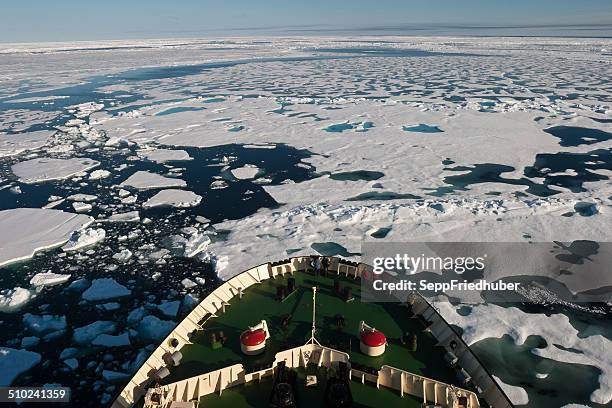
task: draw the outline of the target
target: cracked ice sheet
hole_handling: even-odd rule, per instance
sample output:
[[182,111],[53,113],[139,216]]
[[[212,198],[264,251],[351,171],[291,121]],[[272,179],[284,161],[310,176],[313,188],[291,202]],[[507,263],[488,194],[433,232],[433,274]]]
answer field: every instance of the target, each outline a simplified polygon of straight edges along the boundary
[[[214,225],[218,229],[231,231],[226,240],[212,243],[207,250],[219,256],[227,256],[230,262],[226,268],[218,272],[221,279],[227,279],[253,266],[288,256],[280,251],[289,249],[296,250],[292,256],[312,254],[311,244],[317,242],[333,242],[344,246],[349,252],[360,253],[363,239],[378,242],[425,242],[429,241],[500,242],[524,241],[523,234],[528,233],[534,242],[558,240],[559,236],[568,241],[584,239],[604,242],[609,238],[610,214],[607,207],[596,216],[567,218],[560,215],[574,208],[575,199],[552,199],[533,202],[516,200],[495,200],[485,201],[464,199],[404,203],[379,203],[350,205],[340,204],[309,204],[287,209],[262,209],[252,216],[241,220],[227,221]],[[374,239],[369,235],[381,227],[393,227],[385,239]],[[583,281],[578,283],[584,289],[600,283]],[[436,204],[442,204],[442,211],[431,206]]]
[[76,214],[50,209],[19,208],[0,211],[0,266],[30,258],[38,251],[59,246],[65,243],[75,231],[85,227],[93,222],[93,218],[89,216]]
[[[523,344],[529,335],[540,335],[546,342],[546,347],[531,350],[541,357],[569,363],[590,365],[599,368],[602,372],[599,378],[599,387],[591,395],[591,401],[600,404],[608,404],[612,399],[612,356],[609,352],[612,348],[612,341],[601,335],[596,335],[580,338],[577,330],[572,326],[568,317],[563,314],[553,314],[549,316],[542,314],[528,314],[517,308],[511,307],[507,308],[490,304],[475,305],[467,316],[463,316],[458,313],[456,307],[448,302],[442,301],[436,303],[443,317],[451,324],[456,324],[463,328],[463,337],[467,344],[471,345],[486,338],[499,338],[505,334],[510,336],[518,346]],[[560,349],[555,344],[578,352]]]

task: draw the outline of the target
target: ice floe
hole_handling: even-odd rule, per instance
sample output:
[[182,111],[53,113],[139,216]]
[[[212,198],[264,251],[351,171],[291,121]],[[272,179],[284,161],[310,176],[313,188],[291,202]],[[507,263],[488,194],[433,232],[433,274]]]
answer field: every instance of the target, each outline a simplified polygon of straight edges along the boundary
[[93,302],[103,300],[127,296],[131,295],[131,291],[111,278],[101,278],[97,279],[94,279],[90,287],[82,293],[82,299]]
[[181,161],[188,161],[194,159],[184,150],[160,149],[153,149],[151,150],[144,150],[138,151],[138,156],[146,159],[152,161],[159,163],[163,163]]
[[143,204],[143,207],[148,208],[166,206],[181,208],[197,206],[201,202],[202,198],[201,196],[191,191],[175,189],[167,189],[159,192]]
[[193,257],[206,250],[206,249],[211,242],[211,238],[196,227],[186,227],[181,230],[182,235],[174,235],[170,237],[171,249],[183,256],[188,258]]
[[107,178],[111,176],[111,172],[107,170],[95,170],[90,173],[89,178],[91,180],[97,180]]
[[85,326],[79,327],[74,329],[73,340],[76,344],[81,345],[88,345],[95,339],[102,334],[110,334],[115,332],[116,326],[114,322],[110,321],[97,321],[92,323]]
[[0,312],[4,312],[6,313],[15,311],[27,304],[29,301],[35,297],[35,293],[31,290],[24,288],[20,287],[16,287],[12,289],[4,289],[0,290]]
[[233,169],[231,171],[232,175],[238,179],[252,179],[256,177],[259,172],[259,169],[255,166],[244,166],[239,168]]
[[41,359],[41,355],[37,353],[25,350],[14,349],[6,347],[0,347],[0,386],[10,386],[16,377],[40,363]]
[[126,186],[135,188],[141,190],[176,187],[182,187],[186,186],[186,182],[183,180],[175,178],[170,178],[162,176],[158,174],[145,171],[138,171],[121,183],[121,186]]
[[67,282],[71,276],[70,274],[60,274],[49,272],[41,272],[43,273],[38,273],[31,278],[30,283],[32,286],[37,287],[53,286]]
[[92,340],[91,345],[95,346],[112,347],[122,347],[131,345],[128,333],[123,333],[119,335],[112,335],[104,333],[99,335],[94,339]]
[[147,341],[158,341],[162,339],[167,336],[170,331],[177,325],[171,321],[162,320],[154,316],[150,315],[143,318],[138,325],[137,329],[140,340]]
[[140,222],[140,215],[138,211],[128,211],[130,212],[112,214],[111,216],[105,219],[99,220],[103,222],[118,223],[124,222],[129,223]]
[[51,209],[20,208],[0,211],[0,266],[30,258],[37,252],[42,250],[60,246],[66,242],[74,232],[87,226],[94,220],[90,217]]
[[21,182],[30,184],[53,180],[59,180],[69,178],[85,171],[96,167],[100,164],[98,161],[86,158],[72,158],[68,159],[50,158],[36,158],[16,163],[11,168],[12,172],[18,177]]
[[66,252],[75,251],[92,246],[104,240],[106,236],[106,231],[102,228],[87,228],[73,232],[66,244],[62,246],[62,250]]
[[23,317],[24,326],[32,333],[39,335],[45,334],[51,332],[63,330],[67,328],[66,316],[48,315],[34,315],[26,312]]
[[3,157],[16,155],[26,151],[33,150],[43,147],[47,142],[54,132],[47,130],[43,130],[26,133],[6,134],[0,133],[0,157]]

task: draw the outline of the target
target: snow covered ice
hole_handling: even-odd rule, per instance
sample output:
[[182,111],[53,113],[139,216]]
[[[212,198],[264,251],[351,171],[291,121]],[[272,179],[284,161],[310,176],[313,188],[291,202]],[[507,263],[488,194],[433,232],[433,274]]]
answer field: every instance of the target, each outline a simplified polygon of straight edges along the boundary
[[68,178],[79,174],[85,171],[98,166],[99,162],[89,159],[74,158],[70,159],[38,158],[16,163],[12,166],[11,170],[23,183],[35,183],[53,180],[58,180]]
[[202,197],[190,191],[174,189],[167,189],[159,192],[143,204],[145,208],[164,206],[179,207],[177,208],[197,206],[202,201]]
[[87,226],[93,221],[91,217],[51,209],[18,208],[0,211],[0,266],[32,257],[38,251],[62,245],[67,241],[73,232]]

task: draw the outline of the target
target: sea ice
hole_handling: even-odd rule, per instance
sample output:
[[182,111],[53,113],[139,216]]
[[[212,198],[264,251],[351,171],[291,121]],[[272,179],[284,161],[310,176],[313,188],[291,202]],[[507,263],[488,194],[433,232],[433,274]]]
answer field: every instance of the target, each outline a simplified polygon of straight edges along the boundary
[[138,325],[137,330],[139,335],[139,339],[145,341],[158,341],[164,338],[177,324],[171,321],[162,320],[154,316],[149,315],[143,318]]
[[256,177],[259,172],[259,170],[256,166],[252,166],[246,165],[245,166],[231,170],[232,175],[238,179],[244,180],[248,179],[252,179]]
[[528,395],[524,388],[507,384],[502,381],[497,377],[493,375],[493,377],[498,384],[502,389],[507,396],[509,397],[513,404],[518,405],[528,405],[529,401]]
[[[73,194],[67,197],[66,198],[71,201],[80,202],[92,202],[98,199],[99,198],[95,195],[90,194],[76,193],[78,194]],[[58,198],[53,197],[57,200],[61,198],[62,197],[56,197]],[[54,200],[49,200],[52,201],[56,201]]]
[[40,338],[35,336],[27,336],[22,338],[21,343],[21,348],[25,348],[26,349],[31,347],[35,347],[40,342]]
[[110,177],[111,174],[110,171],[106,170],[95,170],[90,173],[89,178],[91,180],[96,180]]
[[0,386],[10,386],[16,377],[40,363],[41,359],[41,355],[37,353],[29,351],[9,348],[5,347],[0,347]]
[[0,290],[0,312],[8,313],[17,310],[29,302],[35,295],[33,291],[21,287],[17,287],[13,289],[6,289]]
[[96,244],[104,240],[106,236],[106,231],[101,228],[88,228],[75,231],[70,237],[67,243],[63,247],[62,245],[62,250],[67,252],[79,250]]
[[175,187],[182,187],[186,186],[186,182],[183,180],[175,178],[170,178],[162,176],[158,174],[145,171],[138,171],[119,185],[131,187],[141,190]]
[[97,321],[88,325],[74,329],[73,337],[73,341],[77,344],[82,345],[88,345],[101,334],[110,334],[115,332],[116,328],[115,323],[111,321]]
[[74,231],[84,228],[92,222],[94,218],[84,215],[79,215],[51,209],[19,208],[0,211],[0,266],[30,258],[38,251],[59,246],[65,243]]
[[30,284],[35,287],[54,286],[66,282],[70,279],[71,275],[69,274],[58,274],[50,272],[41,272],[43,273],[38,273],[30,279]]
[[[509,335],[517,345],[523,344],[527,338],[532,335],[542,336],[547,345],[543,348],[532,349],[532,352],[542,357],[569,363],[589,365],[596,367],[602,371],[599,377],[599,387],[591,395],[591,401],[600,404],[608,404],[612,399],[612,355],[606,351],[612,349],[612,341],[599,334],[586,337],[580,337],[578,331],[571,323],[569,318],[565,314],[557,313],[551,315],[526,313],[515,307],[504,307],[491,304],[472,305],[470,314],[464,316],[457,312],[456,307],[445,301],[441,301],[435,303],[442,315],[449,323],[458,325],[464,330],[462,335],[468,346],[487,338],[498,338],[504,335]],[[520,399],[523,395],[515,395]]]
[[27,133],[5,134],[0,133],[0,157],[4,157],[16,155],[26,151],[37,149],[45,145],[54,132],[49,130],[42,130]]
[[73,209],[78,213],[82,213],[90,211],[93,207],[91,204],[79,202],[73,202],[72,205]]
[[184,278],[181,282],[182,285],[187,289],[189,289],[197,286],[197,284],[195,282],[188,278]]
[[124,213],[116,213],[105,219],[99,221],[115,223],[120,222],[140,222],[140,215],[138,211],[131,211]]
[[177,316],[181,302],[179,301],[171,301],[169,302],[161,303],[161,304],[157,306],[158,310],[165,316],[171,318],[173,318]]
[[123,249],[123,250],[115,254],[111,257],[115,260],[121,263],[124,263],[128,261],[132,258],[132,252],[128,249]]
[[21,182],[30,184],[53,180],[59,180],[71,177],[85,171],[98,166],[100,162],[86,158],[72,158],[68,159],[46,158],[36,158],[30,160],[19,162],[11,167],[12,172],[18,177]]
[[90,287],[82,293],[82,298],[88,301],[93,302],[101,300],[111,299],[130,295],[131,291],[111,278],[101,278],[97,279],[94,279]]
[[66,364],[69,368],[73,370],[77,369],[79,365],[78,360],[74,358],[72,358],[64,360],[64,364]]
[[156,149],[152,150],[144,150],[138,151],[138,156],[146,159],[152,161],[159,163],[163,163],[179,161],[186,161],[193,160],[189,153],[183,150],[161,149]]
[[25,313],[22,319],[25,327],[31,332],[38,335],[45,334],[51,332],[58,331],[66,329],[67,325],[65,316],[49,315],[34,315],[29,313]]
[[191,191],[174,189],[167,189],[159,192],[143,204],[143,207],[148,208],[162,206],[168,206],[180,208],[198,206],[202,199],[202,197],[196,194]]
[[182,256],[190,258],[195,256],[206,249],[211,242],[210,237],[194,227],[189,227],[182,229],[183,235],[174,235],[170,237],[172,246],[175,251],[179,252]]
[[95,346],[112,347],[118,347],[127,346],[131,345],[128,333],[124,333],[116,335],[103,334],[98,335],[93,341],[92,339],[91,345]]

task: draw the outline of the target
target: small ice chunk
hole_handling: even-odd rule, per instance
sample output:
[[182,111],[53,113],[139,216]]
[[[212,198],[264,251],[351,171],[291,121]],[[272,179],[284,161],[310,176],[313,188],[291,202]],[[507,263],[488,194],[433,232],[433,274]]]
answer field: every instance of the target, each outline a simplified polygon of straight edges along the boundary
[[64,360],[64,364],[66,364],[69,368],[73,370],[77,369],[79,365],[78,360],[74,358],[69,358],[71,359]]
[[124,263],[128,262],[132,257],[132,252],[128,249],[123,249],[123,250],[113,255],[112,258],[119,262]]
[[66,289],[70,291],[81,292],[88,288],[89,287],[91,283],[88,279],[82,278],[72,282]]
[[170,237],[172,248],[176,251],[180,251],[184,257],[193,257],[205,250],[211,242],[211,240],[209,236],[201,232],[196,228],[190,228],[192,227],[181,230],[186,235],[174,235]]
[[180,301],[173,301],[169,302],[161,303],[161,304],[157,306],[158,310],[165,316],[171,318],[173,318],[177,316],[179,309],[180,305]]
[[95,170],[90,173],[89,178],[91,180],[96,180],[100,179],[107,178],[111,175],[110,171],[104,170]]
[[213,190],[218,189],[224,189],[228,187],[228,183],[223,180],[216,180],[210,184],[209,188]]
[[78,353],[78,349],[73,347],[69,347],[69,348],[64,349],[60,354],[59,358],[63,360],[64,359],[75,357]]
[[22,338],[21,343],[21,348],[27,348],[34,347],[39,344],[40,339],[39,337],[33,336],[27,336]]
[[88,325],[74,329],[73,340],[76,343],[80,345],[86,345],[91,343],[97,337],[102,334],[110,334],[116,331],[116,327],[114,322],[108,321],[97,321]]
[[255,178],[258,174],[259,173],[259,169],[255,166],[251,165],[245,165],[245,166],[231,170],[232,175],[236,178],[242,180],[246,180]]
[[31,332],[39,335],[55,331],[58,331],[66,329],[67,325],[65,316],[49,315],[34,315],[26,312],[23,317],[23,325]]
[[35,295],[32,291],[21,287],[17,287],[13,289],[8,289],[0,290],[0,312],[9,313],[17,310],[22,307],[30,301]]
[[68,281],[72,275],[68,274],[58,274],[50,272],[45,272],[41,273],[37,273],[30,281],[30,284],[35,287],[41,287],[58,285]]
[[114,223],[119,222],[139,222],[140,220],[140,216],[138,211],[129,211],[131,212],[112,214],[114,215],[112,215],[106,219],[100,220],[101,221]]
[[62,250],[67,252],[79,250],[86,247],[92,246],[105,239],[106,235],[106,231],[101,228],[87,228],[89,229],[79,230],[74,232],[71,236],[68,242],[63,246],[62,245]]
[[86,202],[91,202],[96,201],[98,197],[95,195],[79,193],[78,194],[74,194],[67,197],[67,199],[71,201]]
[[74,202],[73,201],[72,206],[77,213],[81,213],[88,212],[93,208],[91,204],[79,202]]
[[131,295],[131,291],[111,278],[100,278],[98,279],[94,279],[90,287],[82,293],[82,298],[91,302],[127,296]]
[[124,198],[130,195],[131,194],[128,190],[122,189],[120,189],[118,193],[118,195],[120,198]]
[[140,322],[137,328],[137,330],[141,340],[147,341],[151,341],[155,342],[160,340],[166,337],[173,329],[177,324],[171,321],[162,320],[154,316],[149,315],[144,317]]
[[147,315],[148,313],[144,307],[139,307],[129,312],[127,319],[128,324],[133,325],[134,325],[141,321],[143,317]]
[[181,282],[182,285],[187,289],[189,289],[197,286],[197,284],[195,282],[188,278],[184,278]]

